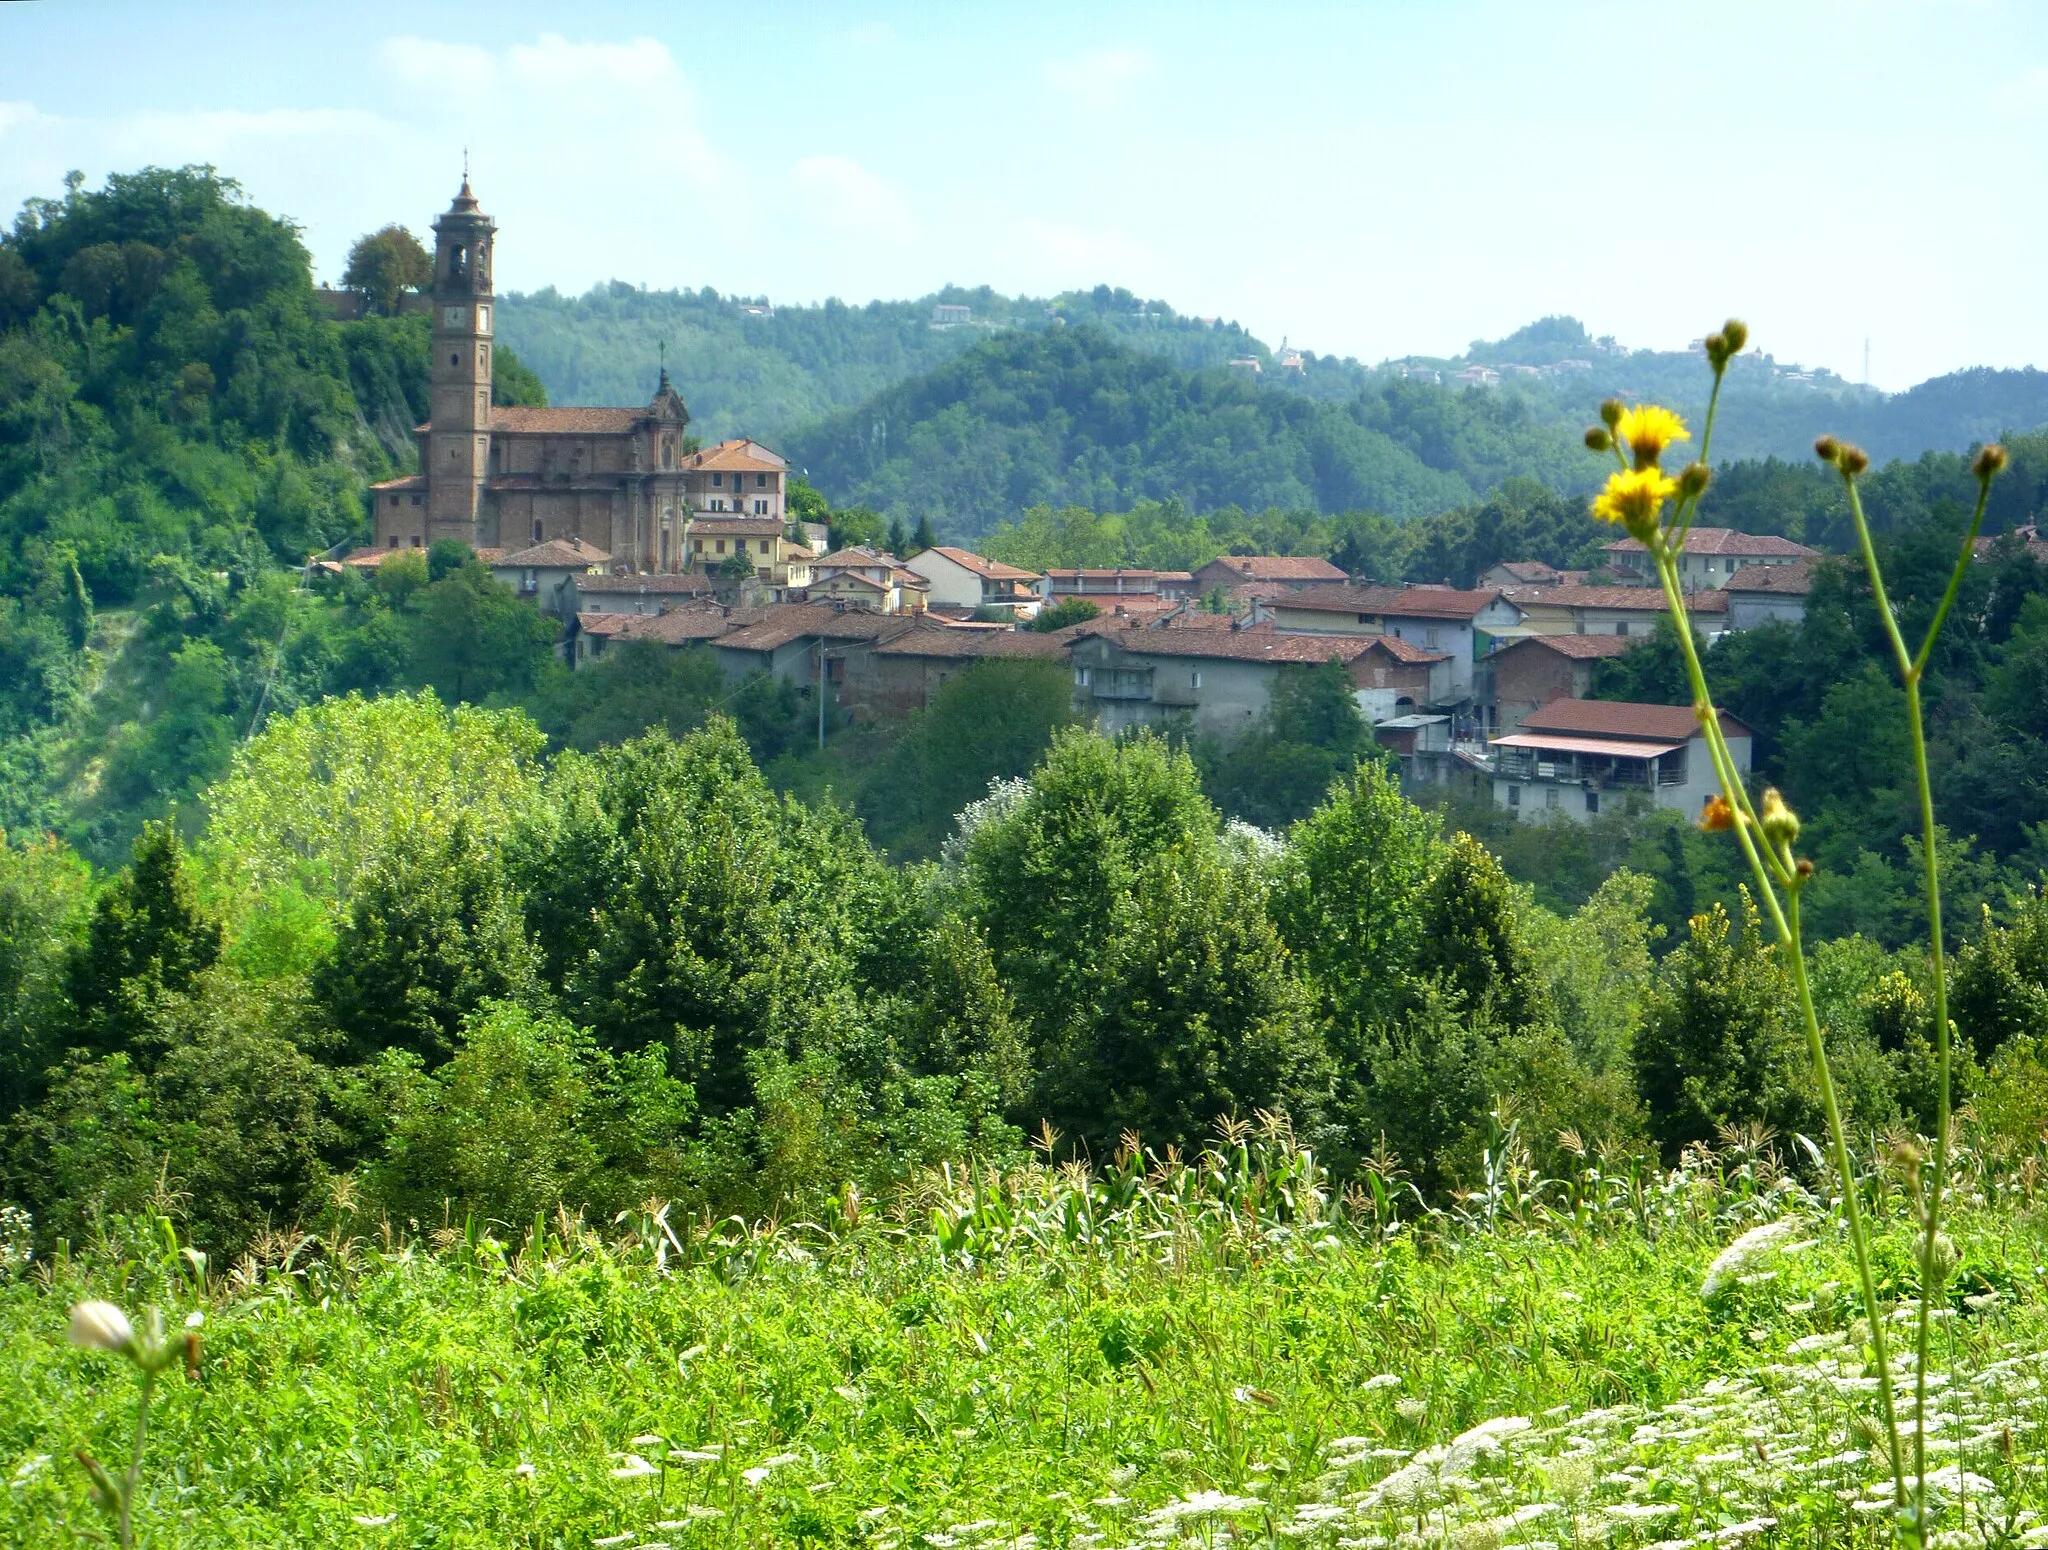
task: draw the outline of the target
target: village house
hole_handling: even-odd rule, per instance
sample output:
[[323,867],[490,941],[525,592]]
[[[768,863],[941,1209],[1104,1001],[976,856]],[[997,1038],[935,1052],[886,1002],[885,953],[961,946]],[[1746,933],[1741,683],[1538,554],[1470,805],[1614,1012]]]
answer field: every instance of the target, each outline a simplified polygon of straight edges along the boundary
[[1738,570],[1721,589],[1727,599],[1727,629],[1747,630],[1769,622],[1781,622],[1797,626],[1804,622],[1807,597],[1812,585],[1812,562],[1800,562],[1788,565],[1750,565]]
[[895,718],[929,707],[940,687],[949,679],[984,661],[1027,659],[1063,661],[1069,641],[1060,633],[957,627],[926,616],[914,628],[877,643],[872,650],[847,655],[841,685],[842,701],[856,713]]
[[1589,572],[1581,570],[1560,570],[1540,561],[1501,561],[1489,567],[1478,576],[1476,585],[1482,589],[1503,589],[1536,586],[1549,586],[1582,584]]
[[1632,643],[1627,636],[1556,634],[1529,636],[1503,645],[1491,655],[1492,689],[1488,720],[1496,734],[1516,730],[1526,716],[1557,699],[1587,699],[1598,662],[1623,654]]
[[1450,699],[1439,703],[1456,703],[1473,697],[1474,663],[1493,639],[1522,625],[1523,611],[1501,592],[1427,587],[1334,587],[1308,588],[1253,600],[1251,617],[1254,623],[1271,623],[1281,634],[1389,635],[1426,650],[1444,652],[1450,660]]
[[925,549],[906,561],[904,566],[927,581],[926,605],[975,611],[992,609],[1018,621],[1034,617],[1041,605],[1040,583],[1045,579],[1037,573],[993,561],[961,548],[941,545]]
[[1450,652],[1421,647],[1390,633],[1366,638],[1366,651],[1351,663],[1355,698],[1369,724],[1414,713],[1423,707],[1456,706],[1467,697],[1459,691],[1456,660]]
[[914,619],[812,603],[780,605],[762,610],[757,621],[727,632],[711,643],[727,681],[736,683],[758,673],[789,680],[807,691],[816,683],[819,660],[824,659],[827,683],[837,685],[843,677],[848,656],[914,627]]
[[1043,574],[1038,587],[1041,598],[1052,604],[1070,597],[1081,597],[1093,601],[1137,596],[1160,597],[1159,572],[1147,569],[1070,569],[1054,568]]
[[693,519],[688,530],[689,568],[706,574],[717,573],[743,556],[753,568],[754,578],[772,602],[786,601],[791,592],[799,592],[811,585],[817,561],[808,544],[787,539],[783,522],[775,517],[725,517],[714,514]]
[[1346,583],[1349,579],[1346,573],[1326,559],[1315,556],[1267,556],[1225,555],[1196,570],[1192,576],[1192,590],[1197,595],[1206,595],[1219,587],[1227,589],[1249,582],[1273,583],[1293,588]]
[[682,463],[686,499],[694,513],[774,519],[779,531],[786,522],[787,459],[749,438],[735,438],[687,455]]
[[[1525,716],[1516,731],[1492,739],[1494,802],[1525,821],[1541,821],[1554,812],[1580,821],[1637,800],[1696,817],[1708,796],[1721,790],[1703,731],[1690,707],[1559,698]],[[1745,724],[1723,712],[1720,722],[1738,773],[1746,776],[1751,765],[1751,731]]]
[[1145,626],[1082,624],[1073,635],[1070,654],[1074,669],[1076,706],[1108,735],[1186,715],[1200,732],[1236,736],[1252,728],[1267,711],[1279,673],[1337,660],[1357,683],[1361,665],[1375,649],[1374,641],[1360,637],[1282,635],[1268,628],[1180,627],[1166,621]]
[[895,614],[920,612],[926,607],[929,584],[924,577],[902,565],[893,555],[865,546],[849,546],[814,561],[807,598],[868,612]]
[[[1505,594],[1524,615],[1521,634],[1569,634],[1639,636],[1655,635],[1658,620],[1669,611],[1662,588],[1627,586],[1560,586],[1515,588]],[[1696,619],[1695,629],[1704,632],[1718,632],[1726,617],[1727,599],[1719,590],[1705,589],[1686,597],[1687,606]]]
[[656,614],[587,612],[576,614],[569,644],[570,665],[578,668],[599,657],[616,644],[631,641],[647,641],[674,648],[707,643],[727,633],[733,627],[724,610],[714,606],[682,609]]
[[575,538],[553,540],[499,556],[487,550],[480,556],[498,581],[512,588],[523,598],[535,602],[542,612],[565,620],[577,612],[577,585],[588,578],[604,575],[611,555]]
[[[1679,560],[1680,586],[1687,592],[1721,587],[1742,568],[1753,565],[1788,565],[1817,559],[1820,552],[1776,535],[1747,534],[1729,528],[1695,527],[1688,532]],[[1624,581],[1643,586],[1657,586],[1656,569],[1645,546],[1637,539],[1625,538],[1601,546],[1608,568]]]

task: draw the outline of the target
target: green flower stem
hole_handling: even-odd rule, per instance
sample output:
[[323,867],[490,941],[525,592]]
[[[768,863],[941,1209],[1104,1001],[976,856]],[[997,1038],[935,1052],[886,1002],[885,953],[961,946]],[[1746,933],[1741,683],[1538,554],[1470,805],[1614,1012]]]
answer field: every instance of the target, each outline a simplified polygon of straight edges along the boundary
[[[1844,1213],[1870,1324],[1879,1386],[1879,1398],[1892,1468],[1895,1506],[1907,1504],[1903,1459],[1892,1388],[1889,1352],[1850,1151],[1805,965],[1799,911],[1800,882],[1796,873],[1778,878],[1786,869],[1777,855],[1757,850],[1755,835],[1759,832],[1742,779],[1734,764],[1704,674],[1690,620],[1680,592],[1674,549],[1661,538],[1651,548],[1678,632],[1695,704],[1724,795],[1738,811],[1734,831],[1754,874],[1789,963],[1809,1049],[1821,1092],[1830,1141],[1843,1188]],[[1785,889],[1782,904],[1777,890],[1781,880]]]
[[133,1530],[133,1505],[139,1485],[141,1467],[147,1432],[149,1409],[157,1374],[153,1367],[144,1364],[141,1372],[139,1405],[130,1463],[125,1473],[118,1506],[118,1541],[123,1550],[130,1550],[134,1543]]
[[1974,544],[1986,510],[1991,475],[1980,473],[1978,498],[1954,568],[1919,651],[1909,657],[1884,585],[1855,476],[1845,474],[1844,479],[1861,551],[1879,613],[1894,650],[1906,699],[1923,841],[1924,886],[1929,924],[1937,1062],[1937,1122],[1930,1179],[1921,1205],[1920,1296],[1916,1323],[1915,1512],[1924,1536],[1927,1506],[1926,1407],[1933,1313],[1944,1296],[1947,1269],[1936,1252],[1951,1144],[1952,1040],[1949,1020],[1936,832],[1924,731],[1921,683],[1934,645],[1974,555]]

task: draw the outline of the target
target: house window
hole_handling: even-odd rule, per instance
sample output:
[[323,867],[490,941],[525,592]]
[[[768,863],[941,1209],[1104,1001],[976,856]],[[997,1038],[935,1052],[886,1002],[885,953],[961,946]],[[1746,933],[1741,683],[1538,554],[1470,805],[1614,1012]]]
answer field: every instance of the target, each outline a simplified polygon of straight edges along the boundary
[[399,497],[395,494],[387,497],[388,505],[392,507],[398,506],[399,502]]
[[765,499],[757,499],[754,503],[754,509],[756,514],[765,515],[768,513],[769,505]]
[[715,552],[721,554],[725,554],[725,539],[719,539],[715,541]]
[[398,546],[399,539],[397,534],[393,534],[388,537],[387,547],[394,549]]
[[1627,636],[1629,633],[1629,627],[1626,621],[1615,624],[1614,633],[1618,636]]
[[1517,808],[1521,807],[1522,790],[1521,786],[1509,786],[1508,791],[1508,804],[1510,808]]
[[1090,682],[1090,669],[1084,666],[1075,668],[1075,680],[1078,687],[1087,687]]
[[422,498],[418,495],[411,496],[411,505],[417,507],[421,505]]
[[769,552],[769,543],[765,540],[761,540],[758,545],[758,552],[765,555]]
[[459,353],[451,352],[450,361],[451,367],[459,366]]
[[1429,648],[1436,648],[1439,644],[1439,630],[1435,627],[1427,627],[1425,631],[1425,645]]
[[1555,786],[1545,788],[1545,807],[1553,810],[1559,806],[1559,792]]
[[532,525],[532,534],[533,542],[538,543],[543,540],[543,519],[535,518]]
[[1599,798],[1599,792],[1590,789],[1585,792],[1585,806],[1588,814],[1596,814],[1600,811]]
[[766,488],[768,483],[768,477],[765,473],[757,474],[757,488]]
[[1198,670],[1191,672],[1191,687],[1198,690],[1202,687],[1202,673]]
[[714,472],[712,482],[714,487],[722,487],[722,473]]

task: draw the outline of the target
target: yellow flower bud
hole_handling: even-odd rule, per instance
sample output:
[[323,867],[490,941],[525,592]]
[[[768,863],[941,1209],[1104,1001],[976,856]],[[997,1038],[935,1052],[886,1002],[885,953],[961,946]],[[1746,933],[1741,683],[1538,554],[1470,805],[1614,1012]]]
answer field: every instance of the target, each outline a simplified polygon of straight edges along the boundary
[[1733,829],[1735,822],[1735,811],[1720,793],[1716,792],[1706,796],[1698,826],[1706,833],[1721,832]]
[[1602,423],[1611,430],[1617,425],[1626,408],[1618,399],[1609,398],[1600,405],[1599,413]]
[[1854,444],[1842,443],[1838,465],[1844,474],[1852,477],[1860,474],[1866,470],[1869,464],[1868,454]]
[[1725,322],[1720,332],[1726,344],[1727,352],[1730,358],[1740,354],[1748,342],[1748,330],[1746,324],[1740,320],[1731,318]]
[[1703,341],[1705,352],[1711,365],[1717,372],[1725,368],[1728,357],[1727,343],[1724,334],[1716,332],[1708,335]]
[[1815,455],[1823,462],[1835,464],[1839,461],[1841,445],[1836,437],[1824,434],[1815,440],[1814,447]]
[[1987,481],[2005,468],[2008,459],[2006,449],[1998,443],[1988,443],[1981,447],[1972,462],[1972,474],[1981,481]]
[[1680,498],[1696,499],[1704,493],[1710,481],[1710,472],[1704,464],[1695,462],[1684,469],[1677,480]]
[[1609,431],[1603,426],[1588,427],[1584,434],[1584,441],[1589,450],[1596,452],[1607,452],[1612,448],[1613,442]]
[[1800,831],[1800,822],[1775,787],[1765,790],[1758,819],[1759,825],[1767,838],[1777,845],[1788,846],[1796,840]]

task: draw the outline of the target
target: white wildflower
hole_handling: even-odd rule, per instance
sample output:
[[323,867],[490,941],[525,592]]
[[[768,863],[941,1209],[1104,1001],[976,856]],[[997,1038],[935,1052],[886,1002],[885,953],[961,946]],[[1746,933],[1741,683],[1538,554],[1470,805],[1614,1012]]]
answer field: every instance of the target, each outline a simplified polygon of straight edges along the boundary
[[1205,1490],[1168,1504],[1146,1515],[1143,1521],[1150,1525],[1161,1526],[1175,1523],[1186,1518],[1217,1516],[1260,1509],[1265,1505],[1254,1498],[1236,1496],[1214,1490]]
[[662,1445],[666,1440],[662,1435],[649,1433],[640,1435],[629,1440],[628,1447],[635,1449],[658,1447]]
[[74,1344],[89,1349],[117,1352],[128,1349],[135,1340],[133,1328],[125,1313],[114,1304],[101,1300],[88,1300],[71,1308],[68,1338]]
[[1367,1391],[1399,1387],[1403,1381],[1398,1375],[1391,1373],[1380,1373],[1364,1381],[1362,1388]]
[[534,1477],[536,1473],[535,1466],[530,1462],[522,1461],[515,1468],[513,1472],[516,1477],[530,1479]]
[[352,1520],[357,1526],[367,1528],[379,1528],[388,1526],[396,1521],[396,1514],[383,1514],[381,1515],[355,1515]]
[[706,1449],[670,1449],[666,1456],[670,1462],[693,1465],[716,1462],[721,1457],[720,1452]]
[[644,1478],[658,1473],[658,1466],[636,1454],[627,1454],[619,1465],[611,1470],[611,1476],[616,1479]]
[[205,1320],[204,1311],[194,1310],[187,1315],[183,1322],[184,1328],[188,1330],[198,1330],[203,1327]]
[[626,1531],[616,1535],[592,1539],[591,1544],[596,1547],[608,1547],[629,1544],[636,1537],[632,1531]]
[[1711,1298],[1719,1294],[1732,1282],[1750,1272],[1751,1268],[1797,1231],[1797,1224],[1787,1218],[1753,1227],[1731,1242],[1711,1264],[1701,1286],[1701,1297]]
[[47,1454],[37,1454],[24,1461],[15,1471],[12,1478],[12,1484],[20,1485],[33,1478],[49,1466],[52,1461],[52,1456]]

